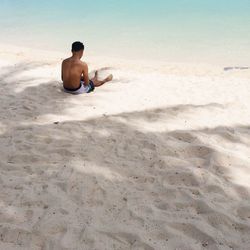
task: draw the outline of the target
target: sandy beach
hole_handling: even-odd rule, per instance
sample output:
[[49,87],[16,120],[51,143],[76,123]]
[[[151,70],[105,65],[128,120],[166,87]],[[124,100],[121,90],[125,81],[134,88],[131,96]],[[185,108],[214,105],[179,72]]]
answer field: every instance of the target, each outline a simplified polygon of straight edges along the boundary
[[0,154],[0,250],[202,250],[250,250],[250,74],[250,69],[233,68],[240,65],[215,65],[132,61],[86,56],[92,76],[95,69],[100,69],[100,79],[112,72],[114,80],[92,93],[75,96],[62,92],[60,65],[64,54],[0,45]]

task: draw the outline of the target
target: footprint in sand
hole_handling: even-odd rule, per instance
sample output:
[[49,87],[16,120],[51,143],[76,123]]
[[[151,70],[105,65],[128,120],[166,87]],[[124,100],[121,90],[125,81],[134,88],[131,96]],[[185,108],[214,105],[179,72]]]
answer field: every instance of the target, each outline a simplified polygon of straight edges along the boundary
[[249,220],[250,223],[250,206],[243,206],[239,208],[238,207],[237,212],[238,216],[242,219],[246,219]]
[[180,141],[182,141],[188,143],[192,143],[198,138],[190,133],[180,131],[176,131],[178,132],[169,133],[169,137],[170,136]]

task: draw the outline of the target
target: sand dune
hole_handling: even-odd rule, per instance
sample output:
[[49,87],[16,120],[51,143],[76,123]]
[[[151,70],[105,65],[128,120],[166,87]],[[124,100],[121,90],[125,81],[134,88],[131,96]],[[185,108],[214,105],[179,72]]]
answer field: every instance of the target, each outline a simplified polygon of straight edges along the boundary
[[[62,92],[59,79],[60,73],[60,63],[55,63],[57,58],[52,59],[30,60],[26,54],[18,55],[6,51],[1,61],[0,82],[1,93],[0,120],[0,188],[0,249],[47,250],[55,249],[100,250],[122,249],[144,250],[177,249],[182,250],[215,249],[231,249],[248,250],[250,245],[250,120],[250,86],[246,71],[241,73],[216,69],[193,71],[186,65],[186,75],[182,66],[173,66],[171,73],[162,66],[162,71],[158,72],[133,69],[133,66],[110,63],[102,66],[112,67],[101,70],[101,78],[111,71],[116,75],[114,81],[89,95],[73,96]],[[101,61],[90,61],[91,70],[101,67]]]

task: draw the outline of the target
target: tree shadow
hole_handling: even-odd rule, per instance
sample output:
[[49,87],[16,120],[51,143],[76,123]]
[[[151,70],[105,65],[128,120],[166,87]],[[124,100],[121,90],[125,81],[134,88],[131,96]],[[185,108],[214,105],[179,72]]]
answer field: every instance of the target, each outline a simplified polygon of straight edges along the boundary
[[[2,191],[0,213],[0,248],[9,247],[27,249],[111,249],[149,249],[203,249],[221,249],[221,246],[233,249],[247,248],[249,244],[250,222],[249,187],[235,177],[240,173],[249,177],[248,156],[240,157],[235,153],[235,145],[239,144],[247,152],[250,142],[249,125],[229,127],[223,126],[212,128],[155,131],[151,132],[146,128],[147,124],[168,119],[174,119],[177,114],[215,108],[223,109],[222,105],[214,103],[203,105],[179,105],[138,112],[131,112],[77,121],[68,121],[51,124],[31,123],[29,119],[48,114],[62,114],[72,97],[60,91],[57,82],[53,81],[34,86],[25,87],[20,93],[12,92],[18,82],[7,87],[1,109],[1,123],[5,126],[5,130],[0,136],[1,147],[5,148],[1,154],[0,164],[1,168],[0,186]],[[143,121],[146,127],[134,126],[138,120]]]
[[[61,115],[70,105],[70,103],[74,102],[73,98],[79,98],[72,95],[68,94],[63,91],[62,83],[57,80],[47,80],[52,78],[50,77],[41,75],[36,77],[32,76],[35,74],[28,75],[34,70],[39,70],[39,68],[48,65],[47,63],[32,62],[28,63],[20,63],[15,65],[3,67],[1,68],[0,81],[0,89],[2,94],[0,98],[1,103],[0,112],[0,117],[2,125],[8,126],[12,123],[17,123],[31,121],[37,119],[38,116],[49,115]],[[83,105],[88,106],[92,98],[91,95],[81,101]]]

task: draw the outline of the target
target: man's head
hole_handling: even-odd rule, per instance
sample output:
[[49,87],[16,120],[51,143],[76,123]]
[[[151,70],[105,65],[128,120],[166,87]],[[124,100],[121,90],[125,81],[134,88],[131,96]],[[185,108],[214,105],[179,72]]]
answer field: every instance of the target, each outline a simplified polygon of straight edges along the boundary
[[73,43],[72,46],[72,50],[71,50],[73,54],[78,54],[80,57],[80,59],[83,55],[84,47],[83,43],[82,43],[78,41],[77,41]]

